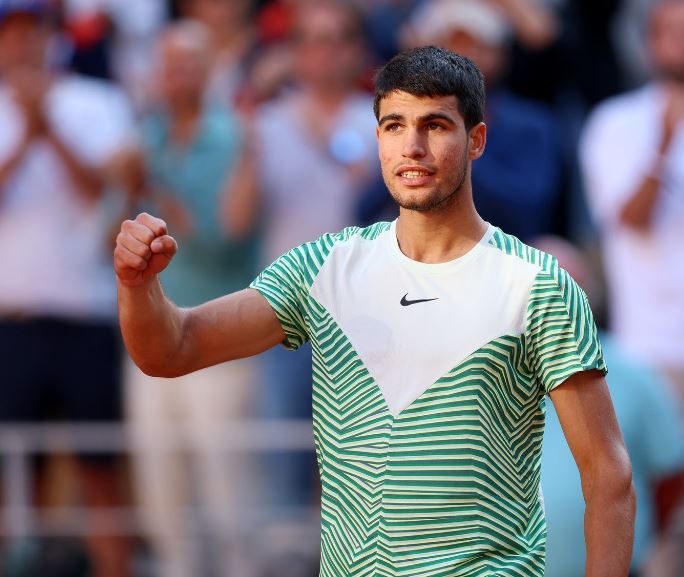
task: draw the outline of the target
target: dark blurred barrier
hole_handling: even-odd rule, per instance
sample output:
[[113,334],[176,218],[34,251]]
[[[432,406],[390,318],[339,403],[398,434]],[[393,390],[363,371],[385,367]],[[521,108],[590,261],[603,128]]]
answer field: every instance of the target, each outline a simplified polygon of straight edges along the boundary
[[[144,534],[135,507],[89,509],[82,507],[59,507],[37,510],[31,500],[34,477],[30,460],[37,454],[83,454],[109,452],[125,455],[151,448],[135,439],[126,426],[94,423],[78,424],[46,423],[33,425],[0,426],[0,449],[3,503],[0,513],[0,536],[16,542],[29,537],[80,537],[97,534],[104,535],[139,536]],[[311,422],[307,420],[241,421],[226,426],[223,442],[228,459],[230,453],[238,451],[257,452],[314,450]],[[272,520],[282,517],[281,512],[270,508],[251,507],[232,514],[222,524],[221,530],[228,532],[241,542],[259,535],[260,550],[249,553],[251,558],[268,558],[281,541],[283,527],[270,526]],[[310,554],[312,549],[318,546],[320,523],[319,508],[312,506],[298,510],[298,522],[286,524],[287,543],[302,543],[303,554]],[[188,532],[200,539],[207,522],[198,508],[189,508],[185,515]],[[164,448],[191,452],[194,446],[181,431],[169,429]],[[238,574],[250,575],[250,569],[246,567]]]

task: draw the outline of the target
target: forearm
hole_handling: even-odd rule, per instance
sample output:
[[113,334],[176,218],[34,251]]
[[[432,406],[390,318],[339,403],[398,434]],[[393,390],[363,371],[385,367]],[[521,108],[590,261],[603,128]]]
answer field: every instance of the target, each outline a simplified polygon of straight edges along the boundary
[[143,372],[155,376],[175,376],[181,373],[185,312],[167,299],[163,293],[159,279],[155,277],[138,287],[129,287],[118,281],[118,296],[119,318],[123,338],[130,355]]
[[630,567],[633,542],[636,499],[631,481],[631,475],[626,468],[623,474],[616,474],[615,469],[597,475],[590,488],[586,489],[585,535],[587,559],[586,564],[586,577],[627,577]]

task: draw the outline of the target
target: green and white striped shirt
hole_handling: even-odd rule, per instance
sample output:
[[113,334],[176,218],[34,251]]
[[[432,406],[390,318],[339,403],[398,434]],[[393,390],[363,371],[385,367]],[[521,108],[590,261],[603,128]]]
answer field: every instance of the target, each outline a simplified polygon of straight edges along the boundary
[[584,294],[553,257],[527,246],[491,225],[482,240],[462,258],[442,264],[425,264],[407,258],[398,247],[395,222],[346,229],[291,250],[266,269],[251,285],[270,301],[287,335],[286,347],[295,349],[308,339],[312,342],[314,434],[322,485],[322,534],[321,577],[543,577],[544,569],[545,524],[540,494],[540,459],[546,394],[574,373],[591,369],[606,370],[592,315]]

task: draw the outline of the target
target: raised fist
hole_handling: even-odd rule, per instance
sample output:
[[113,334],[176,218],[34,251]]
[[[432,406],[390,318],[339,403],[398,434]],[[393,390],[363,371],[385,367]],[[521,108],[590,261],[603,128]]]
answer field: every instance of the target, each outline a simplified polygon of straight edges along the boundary
[[165,269],[177,251],[177,242],[167,234],[167,226],[164,221],[145,213],[141,213],[133,220],[127,220],[122,223],[121,230],[117,236],[114,254],[114,266],[117,276],[122,284],[129,287],[135,287],[139,286]]

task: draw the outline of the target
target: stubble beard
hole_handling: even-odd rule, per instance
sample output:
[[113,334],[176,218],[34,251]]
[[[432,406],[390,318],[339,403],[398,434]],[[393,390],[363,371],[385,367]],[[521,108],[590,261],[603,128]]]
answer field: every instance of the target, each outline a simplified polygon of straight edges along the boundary
[[433,212],[440,212],[449,208],[459,201],[467,176],[468,168],[467,161],[468,151],[466,150],[460,164],[460,171],[457,179],[457,183],[447,195],[442,197],[439,194],[430,196],[422,201],[418,200],[409,201],[401,199],[388,185],[388,189],[395,202],[403,209],[424,213]]

